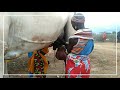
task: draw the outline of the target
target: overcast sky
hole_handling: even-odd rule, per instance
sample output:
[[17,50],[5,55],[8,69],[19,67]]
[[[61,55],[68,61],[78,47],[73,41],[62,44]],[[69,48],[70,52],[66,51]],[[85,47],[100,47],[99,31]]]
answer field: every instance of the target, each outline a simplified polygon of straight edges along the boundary
[[[103,27],[107,29],[109,29],[111,25],[112,26],[114,23],[114,27],[112,28],[116,28],[115,25],[117,26],[118,24],[120,27],[119,23],[120,25],[120,12],[79,12],[82,13],[85,17],[85,27],[87,28],[91,28],[94,32],[94,28],[98,27],[96,28],[101,27],[99,28]],[[100,32],[103,30],[99,31]]]
[[118,23],[119,25],[120,21],[120,12],[80,12],[85,16],[86,20],[85,23],[86,27],[96,27],[107,26],[111,25],[115,23]]

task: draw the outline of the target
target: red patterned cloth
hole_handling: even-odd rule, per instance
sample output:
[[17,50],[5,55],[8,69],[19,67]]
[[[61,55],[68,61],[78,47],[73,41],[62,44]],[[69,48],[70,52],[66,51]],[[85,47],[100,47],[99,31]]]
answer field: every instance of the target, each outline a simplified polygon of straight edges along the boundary
[[70,74],[65,76],[67,77],[65,78],[89,78],[90,77],[89,73],[90,75],[90,58],[88,56],[84,55],[76,55],[71,53],[69,54],[68,54],[66,62],[66,74]]
[[70,36],[69,39],[73,38],[77,38],[78,40],[78,42],[73,46],[71,51],[68,55],[66,61],[66,74],[70,74],[65,77],[68,78],[89,78],[90,76],[90,60],[89,55],[92,51],[94,47],[93,37],[92,35],[92,31],[90,29],[86,28],[87,29],[81,29],[76,31],[73,36]]

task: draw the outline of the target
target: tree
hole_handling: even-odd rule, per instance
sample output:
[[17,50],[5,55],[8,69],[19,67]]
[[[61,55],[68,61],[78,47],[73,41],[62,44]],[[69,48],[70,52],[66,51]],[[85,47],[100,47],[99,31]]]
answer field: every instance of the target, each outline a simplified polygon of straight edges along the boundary
[[120,30],[117,34],[117,42],[120,42]]
[[116,34],[115,30],[114,32],[113,30],[112,34]]

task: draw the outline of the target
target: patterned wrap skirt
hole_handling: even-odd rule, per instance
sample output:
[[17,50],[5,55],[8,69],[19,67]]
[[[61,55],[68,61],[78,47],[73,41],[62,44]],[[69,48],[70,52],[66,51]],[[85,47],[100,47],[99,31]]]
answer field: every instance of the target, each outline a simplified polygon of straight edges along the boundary
[[90,58],[86,55],[78,55],[70,53],[71,54],[68,54],[66,61],[66,67],[65,71],[66,69],[66,75],[67,73],[66,78],[89,78],[90,76]]

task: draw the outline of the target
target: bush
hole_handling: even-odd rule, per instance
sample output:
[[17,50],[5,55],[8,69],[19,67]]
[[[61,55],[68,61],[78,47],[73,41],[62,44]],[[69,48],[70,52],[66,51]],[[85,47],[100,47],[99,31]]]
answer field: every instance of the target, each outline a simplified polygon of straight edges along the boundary
[[[110,33],[105,33],[107,34],[107,38],[108,40],[107,41],[111,42],[115,42],[116,40],[116,33],[114,32]],[[102,33],[96,34],[94,32],[93,37],[94,35],[94,40],[98,42],[103,42]]]
[[117,34],[117,41],[120,42],[120,30]]

